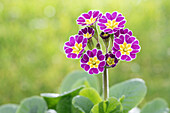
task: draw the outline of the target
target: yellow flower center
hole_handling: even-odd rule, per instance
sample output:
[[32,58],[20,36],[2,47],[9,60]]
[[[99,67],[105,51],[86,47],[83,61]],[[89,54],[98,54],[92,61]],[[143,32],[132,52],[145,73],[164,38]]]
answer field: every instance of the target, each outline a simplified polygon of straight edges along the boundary
[[79,54],[79,53],[82,49],[82,43],[78,44],[79,43],[75,43],[75,46],[72,47],[73,51],[73,53]]
[[112,30],[117,27],[119,23],[117,22],[115,21],[117,20],[111,20],[113,21],[107,20],[109,21],[105,24],[107,27],[108,28],[112,29]]
[[88,38],[92,37],[92,34],[89,34],[88,32],[82,36],[84,36],[84,37]]
[[85,23],[87,24],[91,24],[95,22],[96,20],[97,19],[92,17],[89,19],[87,19]]
[[126,55],[124,54],[129,55],[132,50],[131,45],[132,44],[128,44],[125,42],[121,45],[120,46],[120,50],[118,50],[122,53],[120,54]]
[[110,34],[105,33],[101,36],[105,37],[109,35]]
[[98,57],[93,57],[95,58],[90,58],[88,63],[86,64],[90,65],[90,68],[98,68],[98,66],[100,62],[97,58]]
[[115,64],[114,59],[115,58],[108,57],[107,61],[106,61],[108,65],[114,65]]

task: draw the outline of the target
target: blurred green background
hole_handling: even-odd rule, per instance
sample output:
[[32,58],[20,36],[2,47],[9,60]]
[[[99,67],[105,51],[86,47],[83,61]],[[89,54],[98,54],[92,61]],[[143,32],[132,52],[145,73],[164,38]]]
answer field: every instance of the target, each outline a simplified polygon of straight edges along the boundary
[[[118,66],[109,70],[110,85],[132,78],[143,78],[146,82],[148,90],[144,103],[153,99],[156,97],[161,97],[165,99],[170,103],[170,37],[169,39],[170,33],[170,1],[168,0],[93,0],[21,0],[1,0],[0,3],[0,104],[11,103],[19,103],[23,98],[38,94],[45,92],[57,92],[61,82],[66,75],[75,70],[81,70],[79,60],[75,60],[67,59],[64,53],[63,48],[64,42],[68,40],[70,35],[75,35],[78,31],[79,27],[76,23],[76,19],[81,13],[96,9],[102,11],[103,13],[117,11],[122,13],[127,19],[126,27],[132,30],[135,36],[140,40],[140,44],[142,48],[140,53],[138,55],[137,59],[131,62],[120,62]],[[101,80],[101,73],[99,77]]]

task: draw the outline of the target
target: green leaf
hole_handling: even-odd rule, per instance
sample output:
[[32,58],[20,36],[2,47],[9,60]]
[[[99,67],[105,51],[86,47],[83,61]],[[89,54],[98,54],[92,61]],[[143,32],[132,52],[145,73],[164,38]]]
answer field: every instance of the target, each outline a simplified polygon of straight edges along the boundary
[[67,76],[66,77],[62,82],[60,87],[59,92],[62,93],[66,92],[81,86],[83,85],[88,86],[95,88],[99,93],[100,91],[100,87],[98,79],[96,76],[89,75],[87,72],[81,71],[76,71],[72,73]]
[[100,96],[97,91],[93,88],[86,88],[82,89],[79,93],[79,95],[86,97],[91,101],[94,103],[92,104],[96,104],[102,101],[101,97]]
[[87,98],[82,96],[81,96],[77,95],[79,96],[74,97],[72,101],[72,104],[75,105],[73,106],[77,108],[84,113],[90,113],[90,111],[94,104]]
[[92,108],[90,113],[122,113],[122,105],[121,104],[116,98],[112,97],[107,100],[108,101],[103,101],[97,104]]
[[169,113],[169,110],[167,102],[163,99],[159,98],[158,98],[156,99],[155,99],[152,101],[148,103],[142,108],[141,113]]
[[0,113],[16,113],[17,108],[18,110],[18,105],[14,104],[7,104],[0,106]]
[[119,100],[122,102],[123,108],[123,113],[127,113],[130,110],[136,106],[142,101],[146,94],[147,90],[146,85],[145,87],[145,82],[141,79],[140,79],[136,78],[138,79],[133,79],[125,81],[126,82],[119,83],[115,85],[110,88],[110,97],[122,98]]
[[80,87],[75,89],[68,92],[66,92],[62,94],[46,93],[41,94],[45,100],[47,104],[49,109],[53,109],[57,110],[57,113],[72,113],[75,109],[78,113],[78,109],[77,111],[72,105],[72,98],[77,95],[78,95],[80,90],[84,88],[84,86],[82,86]]
[[16,113],[45,113],[46,109],[47,111],[47,107],[46,103],[43,98],[36,96],[28,98],[27,98],[22,101],[21,104],[18,109]]

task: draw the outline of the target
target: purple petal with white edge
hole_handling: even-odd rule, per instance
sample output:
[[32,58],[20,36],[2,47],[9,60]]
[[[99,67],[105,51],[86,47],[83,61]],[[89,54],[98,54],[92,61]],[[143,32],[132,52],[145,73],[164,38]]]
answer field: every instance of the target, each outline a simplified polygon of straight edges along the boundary
[[136,40],[131,44],[136,45],[140,44],[139,43],[139,42],[140,41]]
[[105,27],[106,25],[102,23],[98,23],[99,26],[101,26]]
[[118,17],[122,16],[122,14],[118,14]]
[[[136,38],[134,37],[128,37],[130,38],[125,41],[129,44],[133,42]],[[130,36],[130,35],[129,34],[129,36]]]
[[137,49],[133,50],[132,50],[131,54],[135,54],[141,51]]
[[117,17],[116,20],[116,22],[119,22],[123,20],[125,18],[123,17]]
[[120,32],[123,34],[124,34],[128,33],[128,29],[127,28],[123,30],[122,28],[120,31],[122,30],[123,32],[124,33]]
[[64,46],[64,50],[68,49],[70,47]]
[[69,47],[71,47],[70,42],[66,42],[65,45]]
[[86,71],[88,71],[90,68],[90,66],[86,64],[81,64],[81,67]]
[[106,13],[106,15],[107,19],[112,20],[113,20],[113,18],[111,14],[110,13]]
[[114,48],[118,50],[120,49],[119,45],[118,44],[114,42]]
[[99,22],[103,23],[107,23],[107,19],[105,19],[101,18],[100,20],[99,18]]
[[80,19],[78,20],[76,21],[78,22],[85,22],[85,19]]
[[132,31],[129,31],[128,33],[131,37],[132,35]]
[[98,55],[97,58],[101,61],[105,59],[105,56],[103,55]]
[[93,18],[96,18],[98,16],[99,12],[100,11],[94,11],[93,16]]
[[100,67],[98,68],[100,72],[103,72],[104,71],[104,67]]
[[121,22],[120,22],[118,26],[118,27],[126,23],[126,20],[125,20]]
[[136,54],[130,54],[130,56],[133,60],[134,59],[136,58]]
[[103,51],[99,50],[98,49],[97,56],[102,54],[102,52]]
[[97,49],[93,49],[92,52],[93,52],[93,56],[96,56],[97,52]]
[[71,48],[69,48],[65,50],[66,55],[67,54],[72,52],[74,50]]
[[114,41],[115,42],[118,44],[123,44],[124,41],[118,38],[115,38]]
[[85,13],[81,15],[86,19],[90,19],[90,16],[88,14]]
[[77,54],[73,53],[72,52],[72,57],[74,60],[77,56]]
[[112,34],[116,31],[112,30],[108,32],[108,34]]
[[84,39],[82,43],[83,44],[83,48],[85,48],[87,45],[87,40],[89,39],[85,38]]
[[92,11],[89,11],[88,14],[91,18],[92,15]]
[[81,29],[84,34],[88,33],[87,32],[87,28],[83,28],[85,29]]
[[98,74],[99,72],[100,71],[96,68],[93,68],[93,70],[94,74]]
[[82,55],[82,53],[79,53],[77,57],[78,58],[80,58]]
[[102,30],[106,29],[106,26],[103,26],[99,28]]
[[108,32],[112,31],[112,29],[105,29],[104,32]]
[[89,57],[93,57],[94,56],[92,51],[88,50],[87,53],[87,54]]
[[122,55],[121,58],[121,60],[126,60],[127,59],[127,55]]
[[115,19],[117,16],[117,12],[113,12],[112,14],[112,18]]
[[140,49],[140,47],[141,46],[137,45],[132,44],[131,48],[134,49]]
[[92,67],[89,71],[89,74],[93,74],[93,69]]
[[131,61],[132,60],[128,55],[126,61]]
[[120,40],[124,41],[124,37],[125,36],[121,35],[119,37]]
[[72,55],[71,54],[67,54],[67,58],[71,58]]
[[119,51],[117,51],[115,55],[117,59],[118,58],[119,59],[121,55],[121,52]]
[[87,63],[89,60],[89,56],[88,58],[87,54],[84,54],[82,59],[79,61],[82,63]]
[[116,53],[118,50],[117,51],[114,47],[112,48],[113,54],[117,54]]
[[74,46],[75,44],[75,40],[73,36],[71,36],[69,42],[70,42],[70,46]]
[[103,61],[99,63],[99,67],[104,67],[106,63],[107,62]]
[[82,42],[83,40],[83,36],[81,35],[77,35],[75,36],[76,40],[76,41],[78,44]]

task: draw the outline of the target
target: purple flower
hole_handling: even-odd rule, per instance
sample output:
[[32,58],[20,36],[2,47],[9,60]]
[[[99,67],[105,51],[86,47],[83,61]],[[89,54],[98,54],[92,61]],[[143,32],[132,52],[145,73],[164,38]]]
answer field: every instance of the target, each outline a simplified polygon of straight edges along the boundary
[[90,27],[86,27],[86,28],[80,30],[78,34],[81,35],[83,35],[85,38],[90,39],[91,39],[94,34],[94,29]]
[[81,67],[90,74],[99,74],[99,73],[104,71],[105,61],[105,56],[103,55],[101,50],[94,49],[92,50],[88,50],[83,56],[81,60]]
[[141,46],[140,48],[139,42],[136,38],[127,34],[123,35],[120,35],[119,38],[115,38],[114,41],[114,45],[112,49],[113,50],[113,54],[115,54],[116,58],[120,59],[121,60],[130,61],[136,58],[136,53],[140,52]]
[[105,34],[105,32],[101,32],[100,37],[103,39],[108,39],[110,36],[111,35],[106,32]]
[[121,29],[116,31],[118,32],[114,33],[114,37],[118,37],[122,34],[130,34],[128,35],[132,36],[132,31],[126,28],[127,29]]
[[106,66],[109,67],[115,67],[117,65],[118,61],[118,60],[115,56],[115,55],[111,53],[108,53],[105,55],[106,59]]
[[65,43],[64,48],[64,50],[68,58],[70,58],[77,59],[81,57],[84,51],[84,49],[87,45],[87,38],[82,37],[84,36],[78,35],[73,35],[75,36],[71,36],[69,41]]
[[84,13],[80,16],[79,16],[77,20],[77,24],[84,26],[88,26],[93,25],[97,20],[98,22],[98,20],[102,15],[103,14],[99,11],[89,11],[88,13]]
[[99,24],[100,28],[103,32],[108,32],[109,34],[113,34],[114,33],[118,30],[124,27],[124,25],[126,22],[126,21],[122,15],[123,14],[121,14],[117,12],[116,12],[111,13],[113,14],[107,13],[100,18],[99,21],[98,26]]

